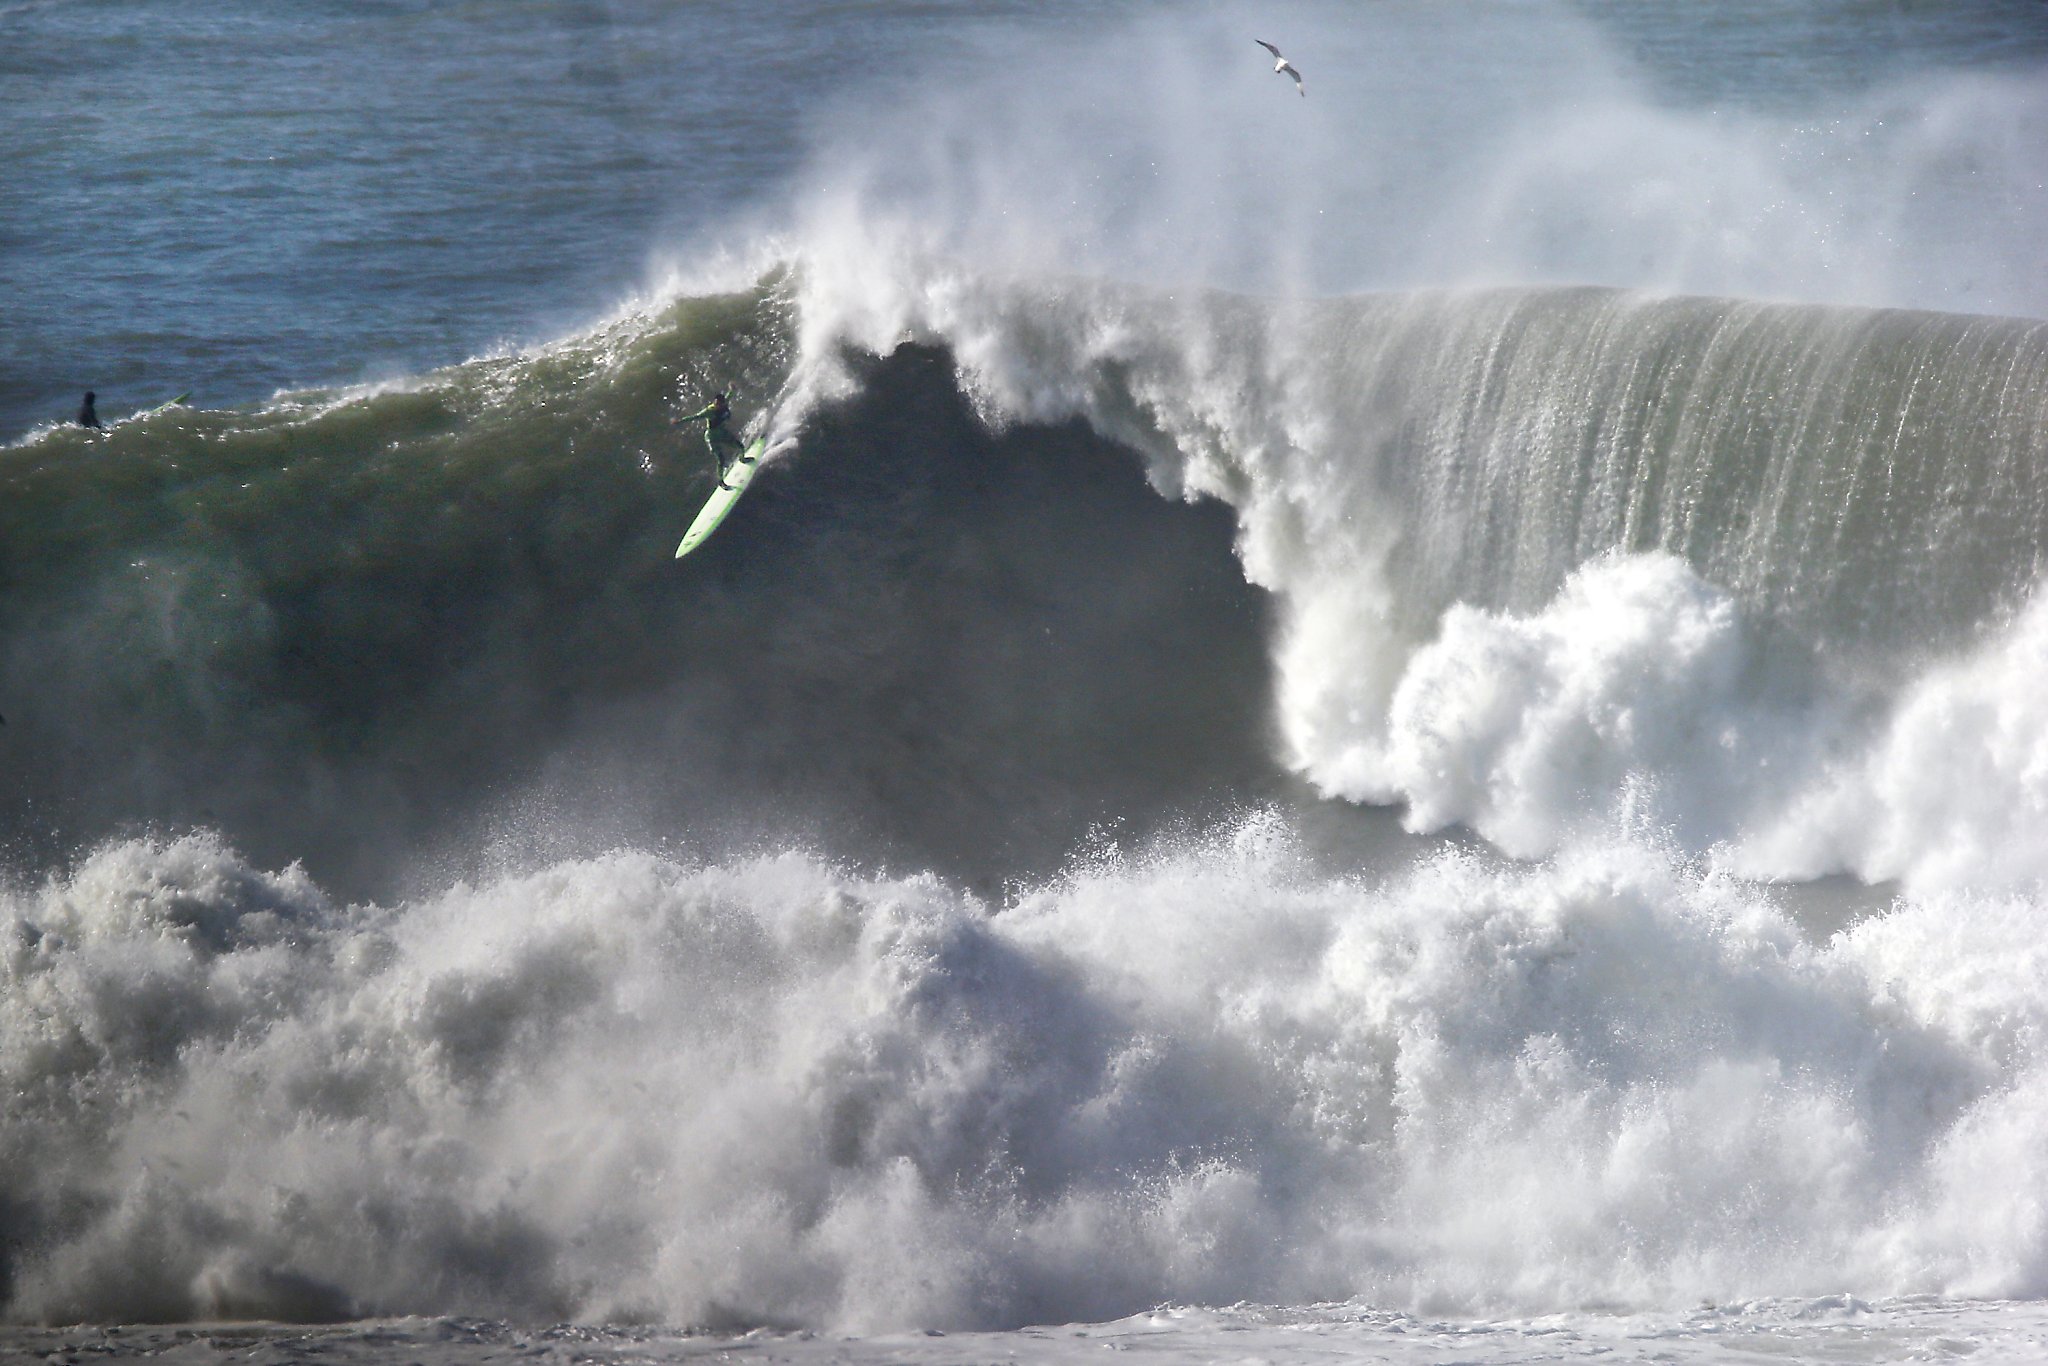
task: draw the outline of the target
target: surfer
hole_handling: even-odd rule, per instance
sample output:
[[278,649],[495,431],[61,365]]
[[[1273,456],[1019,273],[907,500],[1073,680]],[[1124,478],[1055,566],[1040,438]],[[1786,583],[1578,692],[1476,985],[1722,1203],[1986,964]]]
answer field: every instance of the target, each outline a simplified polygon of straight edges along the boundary
[[95,406],[96,396],[93,391],[86,391],[76,419],[78,425],[95,430],[102,429],[102,424],[97,416]]
[[725,482],[726,463],[721,450],[722,446],[744,456],[745,447],[726,425],[731,413],[726,393],[721,390],[707,407],[678,420],[685,423],[701,419],[707,420],[705,436],[706,444],[714,463],[714,475],[720,488],[730,491],[732,487]]

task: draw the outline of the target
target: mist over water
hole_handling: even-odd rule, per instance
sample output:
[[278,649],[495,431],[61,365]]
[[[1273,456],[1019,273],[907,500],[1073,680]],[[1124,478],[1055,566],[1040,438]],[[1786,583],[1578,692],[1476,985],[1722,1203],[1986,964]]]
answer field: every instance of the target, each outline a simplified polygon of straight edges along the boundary
[[[2048,200],[2039,152],[2048,104],[2036,77],[2048,38],[2030,13],[1981,16],[1981,32],[2011,39],[1995,63],[1963,41],[1906,66],[1867,28],[1852,63],[1812,40],[1794,48],[1792,6],[1774,16],[1783,48],[1760,35],[1682,55],[1659,46],[1677,36],[1668,23],[1622,7],[1493,5],[1480,21],[1436,4],[1377,5],[1369,23],[1342,5],[1250,12],[1234,7],[1127,17],[1081,42],[991,38],[994,61],[913,101],[823,124],[797,209],[813,253],[843,250],[851,269],[875,250],[980,274],[1071,272],[1180,287],[1201,284],[1283,296],[1508,284],[1606,285],[1673,293],[2042,317],[2048,304],[2029,246]],[[1283,51],[1316,53],[1307,101],[1276,100],[1290,84],[1257,64],[1246,33],[1284,30]]]
[[[1651,6],[1385,5],[966,14],[872,5],[754,161],[687,95],[748,188],[665,239],[635,199],[637,295],[611,265],[569,335],[340,386],[145,411],[99,435],[44,424],[0,452],[0,1087],[0,1312],[15,1322],[431,1315],[875,1332],[1106,1320],[1162,1303],[1391,1306],[1433,1315],[1580,1314],[1825,1296],[2041,1297],[2048,1235],[2022,1200],[2043,1167],[2041,883],[2048,870],[2048,617],[2037,593],[2048,518],[2048,295],[2037,267],[2048,123],[2038,14],[2003,4],[1871,16],[1823,5],[1675,16]],[[681,564],[673,542],[712,480],[708,455],[670,420],[719,387],[775,453],[728,526]],[[603,54],[681,50],[732,24],[612,8]],[[345,328],[334,345],[242,358],[356,376],[379,368]],[[562,159],[539,202],[576,201],[625,166]],[[764,91],[850,22],[825,6]],[[579,208],[549,229],[618,256],[603,217]],[[1260,61],[1251,37],[1273,38],[1304,67],[1305,100]],[[928,66],[902,69],[905,36],[931,30]]]

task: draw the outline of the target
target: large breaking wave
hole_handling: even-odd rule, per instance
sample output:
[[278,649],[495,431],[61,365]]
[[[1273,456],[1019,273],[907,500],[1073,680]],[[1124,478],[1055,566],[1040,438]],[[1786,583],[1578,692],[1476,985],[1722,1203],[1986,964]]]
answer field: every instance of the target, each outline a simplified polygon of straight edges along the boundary
[[[979,31],[891,115],[813,110],[813,163],[714,285],[671,286],[579,337],[374,388],[293,392],[231,411],[155,410],[99,434],[48,428],[0,451],[0,1314],[42,1320],[421,1313],[873,1328],[1108,1318],[1161,1301],[1348,1299],[1475,1312],[1830,1294],[2048,1295],[2048,1224],[2024,1192],[2046,1177],[2040,917],[2048,850],[2048,605],[2038,592],[2048,512],[2048,323],[2037,258],[2045,104],[2024,36],[1981,74],[1929,65],[1785,106],[1768,65],[1731,83],[1728,111],[1650,93],[1594,26],[1559,6],[1513,5],[1475,26],[1434,4],[1293,15],[1319,61],[1313,102],[1274,89],[1228,8],[1121,19],[1086,43]],[[711,480],[706,454],[670,418],[724,386],[777,453],[730,523],[682,565],[671,547]]]
[[[1515,855],[1538,855],[1626,810],[1747,875],[2004,884],[2040,876],[2042,714],[2028,683],[2045,634],[2031,603],[2048,502],[2037,454],[2048,435],[2048,324],[2019,320],[1567,291],[1429,294],[1301,304],[1063,280],[928,279],[886,311],[785,274],[746,294],[689,300],[538,354],[466,365],[390,392],[296,395],[251,413],[156,412],[98,438],[57,429],[9,452],[4,628],[10,824],[34,858],[135,821],[220,827],[261,857],[386,892],[423,863],[431,880],[494,841],[565,851],[692,830],[759,830],[986,879],[1045,872],[1095,824],[1143,827],[1279,791],[1292,772],[1334,797],[1402,805],[1418,830],[1466,824]],[[691,392],[719,374],[784,437],[761,494],[700,564],[672,565],[666,549],[709,477],[705,454],[669,427],[677,373]]]
[[[147,414],[101,438],[53,430],[7,452],[6,710],[18,876],[5,901],[5,1285],[10,1316],[55,1319],[430,1312],[874,1328],[1112,1317],[1163,1300],[1370,1298],[1457,1311],[1830,1292],[2036,1295],[2048,1274],[2043,1227],[2001,1193],[2042,1166],[2039,915],[2043,617],[2034,604],[2048,326],[2022,321],[1553,290],[1290,303],[1046,279],[905,292],[902,310],[814,332],[836,301],[797,272],[737,295],[684,300],[543,353],[467,365],[388,392],[292,395],[252,412]],[[675,374],[780,399],[786,447],[718,540],[680,567],[668,552],[709,467],[667,427]],[[1844,871],[1906,888],[1818,947],[1799,903],[1744,881]],[[1331,827],[1330,799],[1392,804],[1413,830],[1466,826],[1524,862]],[[97,850],[46,878],[51,847]]]
[[1466,822],[1512,853],[1536,854],[1623,806],[1753,875],[2003,880],[2040,877],[2042,848],[2029,837],[2043,736],[2026,678],[2041,649],[2033,598],[2048,504],[2037,455],[2048,425],[2048,325],[2028,320],[1652,298],[1607,291],[1493,292],[1283,305],[1061,285],[928,293],[885,327],[946,338],[970,387],[992,411],[1049,418],[1076,411],[1146,455],[1157,486],[1233,505],[1246,574],[1277,597],[1273,703],[1287,763],[1330,794],[1406,804],[1418,827]]

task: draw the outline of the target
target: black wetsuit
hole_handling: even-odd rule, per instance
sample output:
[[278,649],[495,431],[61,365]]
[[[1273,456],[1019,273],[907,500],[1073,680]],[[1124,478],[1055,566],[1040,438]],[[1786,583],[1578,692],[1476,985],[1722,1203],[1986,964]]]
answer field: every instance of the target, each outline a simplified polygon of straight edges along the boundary
[[701,419],[707,420],[706,444],[713,458],[717,480],[724,484],[725,462],[721,447],[743,455],[745,446],[725,425],[730,416],[730,405],[721,395],[704,408],[682,419],[686,422]]
[[94,393],[88,392],[85,397],[77,416],[78,425],[93,429],[102,429],[102,425],[96,414]]

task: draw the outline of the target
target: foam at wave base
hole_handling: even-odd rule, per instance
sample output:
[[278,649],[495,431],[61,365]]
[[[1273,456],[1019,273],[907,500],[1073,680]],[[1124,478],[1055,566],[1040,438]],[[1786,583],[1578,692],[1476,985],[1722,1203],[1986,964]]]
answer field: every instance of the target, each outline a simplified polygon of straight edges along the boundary
[[7,900],[0,1033],[9,1318],[54,1321],[419,1313],[878,1329],[1100,1320],[1163,1301],[1303,1303],[1352,1298],[1452,1313],[1824,1293],[2038,1294],[2048,1267],[2048,1229],[2005,1192],[2048,1175],[2038,905],[1953,896],[1910,902],[1817,949],[1754,892],[1629,841],[1582,844],[1542,864],[1497,866],[1447,852],[1373,883],[1312,873],[1276,821],[1264,817],[1152,859],[1083,867],[998,913],[930,878],[865,878],[796,853],[707,868],[627,852],[446,893],[400,910],[336,907],[296,873],[263,874],[207,838],[109,845],[66,879]]

